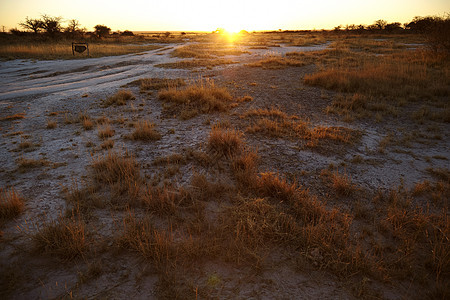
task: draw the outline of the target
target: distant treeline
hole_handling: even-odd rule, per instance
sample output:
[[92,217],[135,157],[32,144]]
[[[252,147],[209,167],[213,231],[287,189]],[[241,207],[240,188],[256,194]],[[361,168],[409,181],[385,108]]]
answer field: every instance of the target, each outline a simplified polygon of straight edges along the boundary
[[[332,30],[320,30],[324,32],[339,34],[349,33],[356,34],[369,34],[374,33],[391,34],[412,33],[425,35],[427,40],[434,50],[443,50],[450,51],[450,14],[443,17],[438,16],[416,17],[407,23],[394,22],[390,23],[384,20],[378,20],[370,25],[358,25],[352,24],[343,26],[341,25],[337,26]],[[55,17],[47,15],[43,15],[39,18],[32,18],[26,17],[24,21],[18,24],[22,30],[16,28],[10,30],[9,35],[20,36],[36,37],[53,39],[58,38],[85,39],[101,39],[111,37],[130,36],[134,36],[134,33],[128,30],[120,32],[112,32],[108,26],[102,25],[98,25],[94,26],[94,31],[89,32],[86,28],[81,26],[78,20],[74,19],[63,21],[62,17]],[[282,31],[281,29],[275,32],[281,33],[295,32],[304,33],[311,32],[311,30],[293,31]],[[166,32],[155,37],[169,37],[171,33]],[[8,35],[4,31],[2,35]],[[312,31],[317,32],[317,30]]]
[[43,36],[51,38],[57,38],[66,37],[71,38],[88,37],[100,39],[113,35],[114,36],[120,35],[121,36],[134,36],[133,32],[128,30],[115,32],[112,33],[110,27],[103,25],[98,25],[94,26],[94,31],[89,32],[86,28],[81,26],[78,20],[74,19],[63,21],[62,17],[55,17],[47,15],[42,15],[41,18],[32,18],[26,17],[24,21],[18,24],[22,30],[15,28],[10,30],[10,34],[18,36]]
[[[405,33],[420,34],[424,35],[428,44],[433,50],[450,52],[450,15],[448,14],[443,17],[436,16],[418,17],[413,18],[410,22],[402,24],[398,22],[389,23],[384,20],[378,20],[370,25],[357,25],[353,24],[344,26],[341,25],[337,26],[332,30],[321,30],[319,31],[335,34],[401,34]],[[279,28],[278,32],[290,33],[295,32],[304,33],[311,32],[311,30],[293,31],[283,31]],[[274,31],[268,33],[274,33]]]

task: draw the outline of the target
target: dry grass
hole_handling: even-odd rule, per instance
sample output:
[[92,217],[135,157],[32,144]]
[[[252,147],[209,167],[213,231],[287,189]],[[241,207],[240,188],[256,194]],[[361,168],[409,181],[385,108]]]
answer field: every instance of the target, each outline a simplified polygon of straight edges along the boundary
[[113,105],[118,106],[124,105],[126,104],[128,100],[134,100],[135,96],[133,94],[130,90],[126,90],[122,89],[112,96],[108,97],[104,102],[104,106],[109,106]]
[[331,184],[335,192],[339,195],[349,196],[350,195],[356,190],[356,187],[352,182],[350,178],[347,173],[341,174],[336,170],[331,176]]
[[122,209],[130,206],[131,205],[139,205],[141,195],[144,189],[143,182],[136,160],[131,156],[125,153],[111,151],[106,154],[95,158],[91,166],[92,170],[92,177],[94,181],[94,187],[104,193],[106,202],[117,208]]
[[215,125],[211,130],[208,140],[208,148],[215,153],[220,156],[232,157],[240,152],[243,146],[242,133],[234,129],[223,129]]
[[176,87],[185,86],[186,84],[184,80],[184,79],[179,78],[175,79],[163,78],[143,78],[138,80],[131,83],[130,82],[130,86],[135,84],[139,85],[140,91],[141,93],[146,92],[152,90],[156,90],[167,89],[171,87]]
[[[4,44],[0,45],[0,57],[8,59],[77,59],[81,57],[87,57],[86,53],[79,55],[73,56],[71,46],[71,42],[62,43],[54,42],[41,43],[34,41],[35,42],[22,43]],[[89,43],[89,51],[90,57],[97,57],[121,55],[142,52],[160,48],[160,46],[152,45],[122,44],[104,43]]]
[[114,135],[115,131],[109,123],[107,123],[98,128],[98,136],[102,139],[106,139],[111,137]]
[[161,139],[161,134],[156,131],[155,128],[155,124],[151,122],[146,120],[143,120],[136,123],[134,132],[131,135],[131,139],[136,140],[149,141],[153,141]]
[[110,139],[105,140],[101,145],[100,144],[101,149],[110,149],[114,147],[114,140]]
[[71,205],[73,209],[70,212],[70,216],[73,214],[80,214],[83,216],[90,216],[93,212],[95,208],[104,208],[104,203],[101,197],[97,193],[98,191],[95,187],[89,186],[82,188],[78,187],[78,186],[75,182],[72,186],[63,190],[67,203]]
[[54,120],[47,120],[47,123],[46,128],[49,129],[53,129],[57,127],[57,122]]
[[0,117],[0,121],[9,121],[23,119],[25,118],[25,113],[19,113],[17,114],[11,115],[1,118]]
[[388,97],[392,99],[409,99],[414,100],[418,97],[423,97],[427,98],[447,96],[450,94],[448,87],[450,83],[448,80],[441,80],[438,78],[448,78],[448,61],[445,56],[436,55],[432,56],[425,52],[417,51],[406,51],[382,56],[375,59],[370,57],[362,58],[355,58],[356,61],[352,64],[348,64],[340,62],[333,66],[324,69],[316,73],[305,76],[305,83],[312,85],[324,87],[342,92],[346,92]]
[[166,266],[172,261],[173,264],[176,260],[176,248],[173,240],[170,235],[163,231],[157,230],[148,219],[141,221],[137,219],[131,212],[127,217],[123,219],[123,233],[118,239],[118,244],[122,247],[133,250],[145,258],[153,262],[154,265],[157,270],[163,271]]
[[31,142],[27,140],[23,141],[21,141],[18,146],[18,149],[23,150],[25,150],[33,148],[35,145]]
[[30,159],[22,157],[17,160],[16,161],[20,172],[21,171],[22,172],[30,169],[48,165],[49,163],[50,162],[44,159]]
[[258,166],[259,157],[256,150],[252,149],[244,149],[239,155],[233,157],[232,164],[232,172],[235,177],[238,184],[239,188],[244,189],[250,188],[256,186],[257,182],[257,177],[256,177]]
[[236,63],[237,62],[227,59],[217,58],[215,59],[198,59],[186,60],[182,60],[172,63],[167,63],[159,64],[155,65],[155,67],[172,69],[182,69],[205,68],[212,68],[217,66]]
[[94,178],[97,182],[102,183],[112,184],[120,182],[133,181],[140,181],[140,173],[138,168],[137,163],[134,158],[126,153],[109,152],[105,156],[100,156],[93,161],[92,167],[94,171]]
[[37,231],[32,237],[33,244],[35,252],[56,256],[63,259],[68,260],[83,256],[87,252],[89,243],[86,238],[86,226],[82,220],[74,216],[70,218],[59,217],[57,221],[51,221],[40,226]]
[[290,67],[300,67],[305,65],[305,63],[301,61],[293,59],[288,57],[284,57],[279,55],[273,54],[272,54],[259,61],[253,63],[247,64],[247,66],[252,67],[260,67],[264,69],[280,69]]
[[4,188],[0,188],[0,225],[9,220],[17,216],[23,211],[24,207],[24,200],[13,188],[9,189]]
[[252,125],[247,127],[246,132],[254,134],[262,134],[274,138],[302,139],[306,142],[304,146],[314,148],[320,146],[322,140],[325,141],[336,141],[342,143],[348,144],[358,135],[353,130],[342,127],[325,127],[323,126],[311,127],[308,122],[300,120],[295,116],[289,116],[275,107],[270,109],[256,109],[250,110],[244,113],[240,118],[248,118],[252,120]]
[[83,119],[82,117],[81,124],[82,122],[82,127],[86,130],[91,130],[93,128],[94,124],[94,122],[88,117],[84,117]]
[[249,53],[250,52],[238,49],[232,45],[230,46],[222,44],[217,43],[207,44],[203,43],[195,44],[180,47],[174,50],[171,54],[173,57],[186,58],[210,59],[218,56],[237,55],[241,55],[245,53]]
[[184,110],[184,120],[187,116],[192,117],[200,113],[210,113],[227,111],[233,98],[225,88],[215,86],[213,81],[203,81],[203,80],[183,88],[172,87],[160,91],[158,95],[159,99],[165,102],[164,108],[168,113],[181,115]]

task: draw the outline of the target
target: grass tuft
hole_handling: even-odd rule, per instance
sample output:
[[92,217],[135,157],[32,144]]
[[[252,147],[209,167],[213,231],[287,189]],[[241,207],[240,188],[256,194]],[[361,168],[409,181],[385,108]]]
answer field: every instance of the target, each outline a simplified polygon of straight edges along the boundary
[[109,106],[113,105],[118,106],[124,105],[126,104],[128,100],[133,100],[136,98],[130,90],[124,90],[122,89],[112,96],[108,97],[104,102],[104,106]]
[[0,225],[6,221],[18,216],[22,212],[24,208],[24,201],[22,197],[12,188],[8,190],[9,189],[0,188]]
[[225,88],[215,86],[213,81],[200,81],[193,85],[190,85],[184,88],[170,87],[159,92],[158,98],[166,103],[165,110],[172,114],[178,115],[182,112],[185,111],[184,119],[195,116],[199,113],[204,113],[223,112],[229,110],[232,97]]
[[46,128],[49,129],[53,129],[57,127],[57,122],[54,120],[47,120],[47,123]]
[[86,228],[84,222],[80,219],[73,216],[70,218],[59,217],[58,220],[49,222],[40,227],[32,237],[35,252],[44,254],[55,255],[60,258],[68,260],[83,256],[86,252],[88,247],[88,243],[86,237]]
[[216,153],[221,156],[231,157],[237,154],[242,150],[243,144],[242,135],[243,135],[240,131],[233,129],[223,129],[217,126],[214,126],[211,131],[209,136],[208,143],[208,148],[212,151]]
[[161,139],[161,134],[156,131],[155,128],[155,124],[151,122],[146,120],[143,120],[136,123],[134,132],[131,135],[131,139],[136,140],[149,141],[153,141]]

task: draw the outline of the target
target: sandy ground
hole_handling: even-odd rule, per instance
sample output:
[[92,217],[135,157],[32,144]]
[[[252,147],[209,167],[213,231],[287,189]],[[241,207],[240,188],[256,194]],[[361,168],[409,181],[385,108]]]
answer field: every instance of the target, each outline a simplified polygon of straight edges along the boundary
[[[33,232],[32,224],[40,224],[40,220],[55,219],[66,207],[62,188],[82,184],[94,157],[102,152],[96,130],[85,131],[79,123],[64,125],[64,115],[84,112],[95,118],[104,116],[113,120],[120,117],[133,121],[145,119],[155,123],[163,138],[149,145],[123,139],[132,130],[124,125],[114,125],[114,149],[127,149],[135,155],[145,174],[151,176],[154,171],[150,166],[154,159],[188,149],[203,149],[213,122],[226,120],[240,129],[245,129],[246,124],[239,121],[239,114],[252,107],[278,107],[285,112],[309,119],[313,125],[343,126],[359,132],[361,139],[350,147],[316,150],[302,149],[298,141],[264,138],[247,134],[246,141],[259,149],[262,171],[275,171],[290,175],[319,195],[323,192],[320,186],[320,171],[332,164],[349,174],[355,183],[369,190],[394,188],[402,183],[408,187],[431,177],[426,168],[449,168],[450,151],[449,124],[440,124],[440,139],[420,139],[407,146],[396,145],[383,152],[379,151],[380,143],[389,133],[395,138],[412,131],[422,131],[421,126],[401,117],[377,124],[372,120],[360,120],[349,124],[332,115],[325,114],[324,109],[332,100],[335,93],[303,85],[302,77],[314,71],[314,66],[273,70],[246,67],[245,63],[261,58],[269,52],[307,51],[324,49],[326,45],[310,47],[279,47],[266,50],[244,49],[252,53],[227,57],[238,63],[209,69],[191,70],[157,68],[156,64],[177,61],[169,53],[179,45],[165,45],[162,49],[131,55],[90,59],[45,61],[15,60],[0,63],[0,118],[18,113],[25,113],[25,119],[0,122],[0,187],[13,187],[26,198],[26,209],[21,216],[5,225],[3,229],[4,240],[0,247],[0,263],[4,270],[16,264],[23,265],[25,277],[8,297],[16,299],[59,298],[68,297],[75,293],[76,298],[119,298],[148,299],[156,296],[157,275],[134,256],[123,254],[112,257],[108,254],[98,255],[108,271],[91,282],[80,285],[77,273],[85,268],[84,261],[62,265],[48,258],[39,258],[27,252],[28,236],[23,231]],[[230,89],[235,97],[250,95],[254,101],[240,105],[228,115],[199,116],[186,121],[163,117],[161,105],[156,94],[148,96],[140,94],[137,87],[130,87],[137,97],[132,106],[103,109],[99,101],[115,93],[119,88],[137,79],[146,77],[198,79],[213,78],[216,83]],[[351,299],[355,296],[332,275],[316,270],[298,272],[290,265],[267,270],[260,274],[254,274],[249,270],[216,265],[206,261],[200,279],[220,271],[222,284],[209,292],[219,298],[264,299]],[[19,171],[16,161],[22,157],[49,160],[50,165],[24,172]],[[98,229],[106,235],[115,231],[114,222],[122,216],[120,212],[98,214],[102,227]],[[187,183],[193,171],[188,163],[173,180],[182,185]],[[382,297],[395,299],[404,297],[385,285]],[[22,151],[17,146],[24,140],[30,141],[35,145]],[[57,120],[57,129],[46,129],[47,120]],[[362,157],[363,164],[350,163],[357,156]],[[299,176],[303,170],[309,176]]]

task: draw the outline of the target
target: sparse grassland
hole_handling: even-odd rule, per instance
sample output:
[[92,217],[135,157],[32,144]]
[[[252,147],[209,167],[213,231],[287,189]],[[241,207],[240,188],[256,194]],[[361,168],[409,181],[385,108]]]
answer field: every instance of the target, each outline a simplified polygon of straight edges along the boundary
[[300,67],[305,65],[305,63],[301,61],[275,54],[271,54],[269,55],[268,55],[264,58],[263,59],[253,63],[248,64],[248,66],[253,67],[260,67],[264,69],[280,69],[288,67]]
[[212,68],[217,66],[231,64],[235,64],[236,62],[229,59],[217,58],[215,59],[195,59],[181,60],[176,62],[170,63],[169,63],[158,64],[154,66],[161,68],[176,69],[183,69],[206,68]]
[[212,43],[211,44],[199,43],[180,47],[174,50],[171,54],[172,56],[182,58],[188,58],[209,59],[222,56],[232,55],[236,55],[249,54],[250,52],[242,50],[237,48],[233,45],[228,44]]
[[[394,298],[447,299],[450,295],[450,223],[448,217],[450,182],[448,147],[448,65],[437,51],[434,58],[427,51],[406,49],[403,43],[415,41],[416,37],[379,36],[373,33],[357,35],[341,32],[270,32],[233,35],[207,34],[153,37],[169,46],[144,63],[153,65],[155,60],[172,64],[202,62],[211,67],[222,60],[237,60],[238,64],[201,72],[204,79],[194,80],[198,70],[159,70],[157,77],[127,77],[130,81],[105,99],[104,92],[64,91],[74,97],[58,100],[45,95],[46,106],[43,110],[38,94],[35,101],[2,104],[0,127],[1,186],[17,188],[0,188],[0,298],[82,298],[115,297],[144,298],[151,294],[160,299],[235,298],[295,298],[306,290],[310,298]],[[329,47],[322,51],[291,52],[291,46],[316,45],[327,42]],[[283,55],[256,56],[278,47]],[[56,121],[57,126],[47,131],[46,120]],[[54,74],[55,79],[68,78],[69,74]],[[186,45],[174,45],[184,39],[191,41]],[[179,62],[173,57],[190,59]]]
[[448,114],[447,108],[442,108],[444,99],[450,95],[448,76],[448,56],[444,53],[437,54],[422,50],[402,50],[394,47],[394,50],[382,55],[364,54],[344,48],[338,48],[329,51],[323,55],[319,53],[301,54],[291,53],[290,56],[305,60],[310,60],[312,55],[316,55],[322,66],[318,72],[304,76],[304,80],[306,84],[337,91],[344,94],[337,96],[327,111],[346,116],[348,120],[365,117],[374,114],[398,117],[400,107],[420,101],[424,101],[429,108],[413,113],[412,118],[420,121],[426,119],[446,122]]
[[[86,52],[82,54],[73,55],[72,50],[71,41],[62,42],[52,41],[46,42],[30,41],[25,43],[19,42],[10,44],[0,43],[0,58],[9,59],[78,59],[81,57],[87,57]],[[143,52],[146,51],[155,50],[162,47],[157,45],[122,44],[108,43],[89,43],[89,57],[99,57],[120,55]]]
[[330,127],[320,126],[312,127],[308,122],[300,120],[297,116],[288,116],[287,114],[276,108],[272,108],[270,109],[258,109],[250,110],[241,115],[241,118],[246,119],[250,119],[251,125],[247,127],[246,132],[253,134],[261,134],[272,138],[303,139],[305,142],[305,146],[314,148],[318,146],[321,140],[331,140],[344,143],[350,143],[358,138],[358,133],[350,129],[343,127]]

